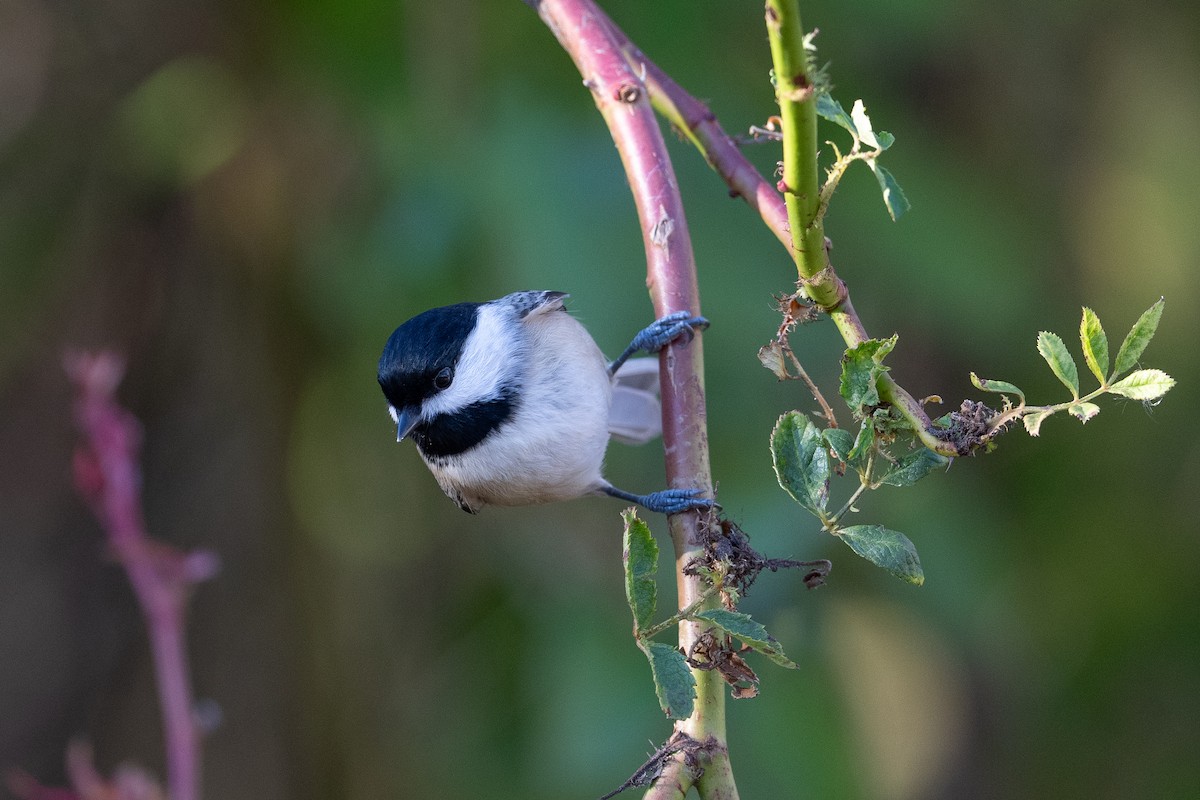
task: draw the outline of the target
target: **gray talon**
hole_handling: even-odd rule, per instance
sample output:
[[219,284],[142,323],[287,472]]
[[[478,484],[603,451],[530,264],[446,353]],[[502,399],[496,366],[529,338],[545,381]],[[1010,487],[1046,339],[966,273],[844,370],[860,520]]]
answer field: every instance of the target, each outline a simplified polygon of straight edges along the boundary
[[709,509],[717,506],[714,500],[703,496],[703,491],[697,488],[689,489],[669,489],[642,495],[633,494],[610,486],[604,490],[610,496],[636,503],[651,511],[670,515],[690,510]]
[[690,344],[696,329],[706,329],[710,323],[706,318],[699,316],[692,316],[689,311],[679,311],[662,317],[638,333],[623,353],[609,365],[609,371],[612,375],[632,354],[642,351],[653,353],[658,352],[677,338],[685,337]]

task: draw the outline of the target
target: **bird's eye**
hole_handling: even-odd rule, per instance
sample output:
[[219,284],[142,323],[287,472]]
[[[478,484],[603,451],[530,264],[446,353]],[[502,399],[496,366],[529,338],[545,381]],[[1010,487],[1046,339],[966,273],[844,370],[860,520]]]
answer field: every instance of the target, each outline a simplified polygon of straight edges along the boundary
[[438,372],[433,381],[434,387],[439,391],[447,389],[451,385],[453,378],[453,372],[448,368],[444,368]]

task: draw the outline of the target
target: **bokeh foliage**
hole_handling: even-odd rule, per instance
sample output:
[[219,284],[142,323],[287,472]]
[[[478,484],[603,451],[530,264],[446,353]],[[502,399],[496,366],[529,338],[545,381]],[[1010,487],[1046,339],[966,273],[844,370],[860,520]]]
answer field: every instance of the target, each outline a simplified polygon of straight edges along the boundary
[[[667,733],[623,599],[619,505],[605,499],[468,517],[443,498],[411,447],[396,447],[373,375],[378,351],[395,324],[428,306],[536,287],[570,291],[574,310],[611,354],[651,317],[634,214],[612,144],[566,56],[524,3],[287,0],[265,3],[13,0],[0,11],[0,554],[0,760],[54,781],[68,736],[90,735],[104,767],[129,758],[159,767],[156,713],[137,611],[67,482],[72,432],[59,352],[65,344],[119,346],[130,355],[126,400],[145,423],[148,517],[155,536],[220,551],[226,572],[195,597],[192,637],[198,691],[224,709],[205,761],[210,798],[593,797],[618,784]],[[1162,294],[1170,301],[1149,357],[1180,383],[1159,409],[1119,401],[1083,428],[1065,414],[1047,421],[1036,440],[1010,433],[990,456],[965,460],[903,492],[872,492],[871,507],[917,543],[927,582],[920,590],[893,580],[817,531],[774,479],[767,438],[781,412],[810,404],[799,383],[778,384],[754,356],[779,325],[771,294],[788,291],[795,271],[776,242],[683,142],[673,145],[700,269],[713,463],[723,505],[768,556],[834,559],[829,586],[809,594],[797,575],[764,575],[743,605],[785,645],[798,670],[761,669],[761,697],[730,704],[734,766],[744,797],[1189,797],[1200,783],[1199,448],[1187,397],[1200,375],[1195,204],[1200,161],[1181,144],[1200,121],[1198,9],[1189,3],[882,3],[805,5],[840,98],[861,98],[900,140],[886,155],[913,208],[893,224],[867,171],[850,170],[826,219],[834,260],[873,336],[901,335],[887,365],[913,394],[974,395],[968,373],[1012,377],[1034,398],[1063,390],[1032,349],[1037,330],[1073,331],[1080,305],[1096,309],[1116,335]],[[765,36],[758,6],[615,0],[604,5],[640,46],[735,131],[762,123],[773,107]],[[800,329],[792,345],[814,378],[836,395],[841,347],[827,324]],[[660,489],[662,465],[656,450],[612,447],[608,470],[630,489]],[[777,153],[761,144],[750,155],[769,174]]]

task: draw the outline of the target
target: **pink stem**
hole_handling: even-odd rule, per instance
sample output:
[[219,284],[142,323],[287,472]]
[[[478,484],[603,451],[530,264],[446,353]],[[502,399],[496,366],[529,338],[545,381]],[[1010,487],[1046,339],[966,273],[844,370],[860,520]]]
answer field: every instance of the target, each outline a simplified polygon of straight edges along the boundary
[[147,537],[141,501],[142,478],[138,464],[141,434],[137,419],[117,404],[114,396],[124,370],[120,359],[111,353],[93,354],[74,353],[67,356],[64,366],[76,386],[75,416],[84,438],[75,455],[75,480],[78,491],[90,503],[107,536],[111,548],[123,564],[147,623],[163,720],[168,792],[171,800],[196,800],[199,796],[200,736],[194,721],[191,683],[186,651],[185,622],[187,600],[191,584],[211,576],[216,567],[213,555],[203,552],[185,554]]
[[[701,312],[695,261],[677,181],[644,82],[624,56],[625,37],[592,0],[541,0],[532,4],[575,63],[606,122],[621,157],[635,202],[647,259],[647,285],[658,317],[683,309],[697,315]],[[664,447],[668,484],[675,488],[699,488],[711,495],[712,483],[708,449],[701,338],[698,334],[690,344],[675,343],[660,353]],[[702,797],[737,798],[725,744],[724,691],[722,681],[710,672],[694,671],[698,695],[692,716],[675,727],[698,741],[708,743],[713,763],[697,785]],[[692,512],[669,517],[677,567],[678,608],[696,603],[705,588],[700,578],[683,574],[683,566],[699,552],[695,534],[701,515]],[[685,792],[693,779],[677,757],[651,792],[661,792],[677,785]],[[702,626],[687,620],[680,623],[679,644],[686,652],[699,637]]]

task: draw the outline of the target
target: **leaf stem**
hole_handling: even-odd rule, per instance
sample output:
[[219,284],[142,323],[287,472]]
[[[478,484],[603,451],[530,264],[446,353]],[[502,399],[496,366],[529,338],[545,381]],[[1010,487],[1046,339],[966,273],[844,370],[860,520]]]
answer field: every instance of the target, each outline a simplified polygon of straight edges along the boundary
[[680,624],[683,620],[690,620],[695,614],[704,609],[710,599],[718,593],[719,589],[717,585],[711,583],[693,602],[670,617],[658,623],[643,631],[636,631],[637,639],[646,640],[651,639],[670,628]]
[[821,407],[823,415],[832,429],[839,427],[835,414],[823,395],[819,388],[804,369],[787,342],[783,341],[781,345],[783,351],[787,353],[796,371],[809,388],[810,392]]
[[838,512],[822,522],[824,526],[830,533],[834,533],[840,519],[850,510],[861,495],[868,489],[873,489],[878,487],[869,480],[874,463],[874,452],[868,458],[867,466],[860,475],[860,485]]
[[1068,409],[1072,406],[1091,401],[1110,392],[1110,386],[1106,384],[1079,398],[1057,404],[1039,406],[1029,405],[1023,403],[998,415],[989,422],[989,435],[1000,430],[1009,423],[1022,418],[1031,414],[1043,412],[1056,413]]

